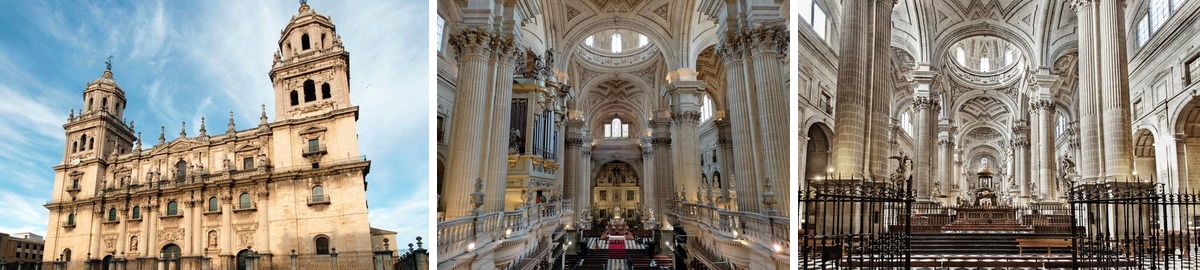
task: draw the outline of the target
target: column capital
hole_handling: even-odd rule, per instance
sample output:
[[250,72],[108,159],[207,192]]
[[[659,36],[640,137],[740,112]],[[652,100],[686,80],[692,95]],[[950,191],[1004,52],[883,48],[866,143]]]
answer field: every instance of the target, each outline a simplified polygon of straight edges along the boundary
[[1070,4],[1073,9],[1078,13],[1083,11],[1083,9],[1088,8],[1095,4],[1096,0],[1071,0]]
[[913,98],[912,105],[915,111],[923,111],[927,110],[934,111],[940,111],[940,103],[936,98],[928,96],[914,96]]
[[1053,100],[1042,98],[1035,98],[1030,100],[1030,106],[1031,110],[1036,112],[1039,111],[1044,111],[1052,113],[1055,111],[1055,105]]
[[1030,146],[1030,142],[1029,138],[1022,136],[1017,136],[1016,138],[1012,139],[1011,143],[1015,148],[1028,150],[1029,146]]
[[463,29],[457,33],[455,33],[449,38],[450,44],[456,51],[460,55],[465,55],[474,54],[486,57],[490,57],[493,52],[493,39],[497,38],[498,32],[489,30],[480,26],[471,26]]

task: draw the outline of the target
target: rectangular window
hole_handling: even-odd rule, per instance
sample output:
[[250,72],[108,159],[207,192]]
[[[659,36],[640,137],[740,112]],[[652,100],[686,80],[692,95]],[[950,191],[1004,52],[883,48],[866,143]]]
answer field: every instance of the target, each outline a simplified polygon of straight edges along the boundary
[[320,146],[319,145],[319,139],[310,139],[309,141],[308,139],[308,144],[309,152],[315,152],[319,151]]
[[827,30],[826,25],[827,20],[825,12],[818,6],[814,5],[813,8],[813,20],[812,25],[813,29],[816,33],[821,39],[826,39]]
[[255,168],[254,161],[253,157],[247,157],[243,158],[243,169],[246,170],[250,170]]
[[1170,15],[1169,4],[1168,0],[1150,0],[1149,3],[1150,31],[1155,32],[1163,25]]
[[831,96],[827,93],[822,92],[821,95],[820,105],[824,110],[827,114],[833,114],[833,111],[832,100]]
[[1148,21],[1146,17],[1141,17],[1143,18],[1139,19],[1135,27],[1136,29],[1136,35],[1137,45],[1139,48],[1145,45],[1149,38],[1149,34],[1150,34]]
[[1142,101],[1143,100],[1139,99],[1135,101],[1134,101],[1132,105],[1132,114],[1135,119],[1140,117],[1141,115],[1142,105]]
[[1200,81],[1200,61],[1196,61],[1200,58],[1193,57],[1186,65],[1187,71],[1188,77],[1187,75],[1187,80],[1188,84],[1191,84]]
[[436,46],[438,52],[442,52],[442,46],[444,38],[444,32],[445,22],[444,18],[440,15],[437,16],[436,27],[437,27],[436,32],[436,40],[437,38]]

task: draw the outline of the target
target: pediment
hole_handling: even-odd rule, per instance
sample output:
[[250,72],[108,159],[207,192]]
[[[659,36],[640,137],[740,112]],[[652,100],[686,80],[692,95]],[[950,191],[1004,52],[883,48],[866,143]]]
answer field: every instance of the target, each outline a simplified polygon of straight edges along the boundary
[[168,153],[183,152],[201,146],[200,143],[190,139],[179,139],[158,147],[156,147],[150,152],[153,154],[164,153]]
[[239,153],[252,152],[257,152],[260,148],[257,146],[247,144],[249,145],[243,145],[237,148],[236,148],[235,152]]

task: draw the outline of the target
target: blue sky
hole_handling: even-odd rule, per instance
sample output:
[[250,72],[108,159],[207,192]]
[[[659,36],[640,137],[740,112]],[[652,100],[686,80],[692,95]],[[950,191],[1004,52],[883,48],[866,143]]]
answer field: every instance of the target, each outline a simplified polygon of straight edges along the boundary
[[[0,222],[0,232],[13,233],[31,231],[45,236],[48,212],[42,205],[50,199],[55,164],[61,164],[64,135],[63,126],[70,110],[82,107],[82,92],[88,82],[101,76],[106,58],[112,54],[114,77],[127,94],[126,118],[133,120],[149,146],[156,142],[159,126],[166,126],[168,140],[176,137],[182,121],[188,121],[189,135],[197,134],[199,118],[208,117],[209,131],[223,132],[229,110],[234,112],[240,130],[258,122],[260,104],[267,104],[269,116],[273,117],[272,87],[267,75],[280,31],[298,9],[298,1],[156,1],[0,1]],[[383,0],[332,1],[314,0],[308,2],[319,13],[331,16],[351,57],[351,100],[361,108],[358,124],[361,151],[372,161],[368,194],[372,226],[399,232],[400,243],[407,243],[417,236],[429,238],[428,181],[429,108],[428,103],[428,1]]]

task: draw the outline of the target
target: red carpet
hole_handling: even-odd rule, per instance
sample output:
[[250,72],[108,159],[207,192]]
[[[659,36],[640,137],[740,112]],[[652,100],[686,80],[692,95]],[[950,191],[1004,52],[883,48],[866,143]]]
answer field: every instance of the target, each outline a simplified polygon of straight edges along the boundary
[[626,251],[624,241],[609,241],[609,259],[626,259]]

